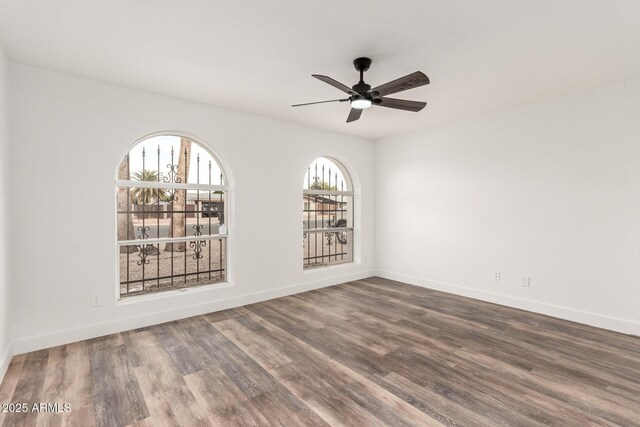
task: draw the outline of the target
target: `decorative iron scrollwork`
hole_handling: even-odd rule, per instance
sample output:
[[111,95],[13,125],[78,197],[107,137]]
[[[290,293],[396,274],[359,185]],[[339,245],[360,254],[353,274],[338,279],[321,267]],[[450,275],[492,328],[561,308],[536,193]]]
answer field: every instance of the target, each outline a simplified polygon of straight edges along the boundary
[[139,247],[139,251],[138,255],[140,259],[141,260],[137,261],[137,265],[141,266],[142,265],[146,265],[150,263],[148,256],[152,254],[155,248],[153,244],[148,244],[146,245],[140,245]]
[[[171,151],[171,163],[167,164],[168,171],[167,175],[163,178],[163,182],[168,183],[181,183],[182,181],[181,177],[179,177],[178,172],[178,164],[174,164],[174,149],[172,146]],[[176,196],[177,190],[175,189],[170,189],[166,192],[168,192],[168,199],[173,202],[178,200],[177,194]]]
[[[167,164],[167,168],[169,169],[168,175],[163,178],[164,183],[180,183],[181,179],[178,175],[178,164]],[[167,190],[169,200],[174,202],[178,200],[176,193],[178,190],[174,189]],[[173,158],[173,152],[172,155]]]
[[[207,243],[206,241],[191,241],[188,246],[194,250],[194,254],[192,259],[197,260],[203,258],[202,251],[206,247]],[[192,227],[194,230],[194,236],[198,237],[202,235],[202,231],[203,225],[193,225]]]
[[327,241],[327,245],[330,246],[332,245],[332,241],[333,235],[335,233],[325,232],[324,235]]
[[138,236],[138,238],[143,240],[148,238],[149,237],[147,232],[151,229],[150,228],[149,226],[145,226],[145,227],[140,226],[136,228],[140,233]]
[[191,259],[198,260],[203,258],[202,252],[203,250],[207,245],[207,242],[205,241],[191,241],[188,246],[194,250],[194,254]]
[[165,177],[164,176],[163,181],[166,183],[180,183],[181,179],[178,175],[178,165],[176,164],[167,164],[167,169],[168,167],[169,171]]

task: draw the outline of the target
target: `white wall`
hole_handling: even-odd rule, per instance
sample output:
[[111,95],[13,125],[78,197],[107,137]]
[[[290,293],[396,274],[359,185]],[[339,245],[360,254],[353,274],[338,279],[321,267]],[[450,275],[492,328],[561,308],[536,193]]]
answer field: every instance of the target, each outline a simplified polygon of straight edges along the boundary
[[[11,63],[11,211],[14,348],[17,353],[289,294],[377,273],[400,280],[640,335],[640,229],[637,225],[640,217],[640,80],[534,104],[442,127],[375,142],[336,134]],[[114,178],[118,161],[132,142],[147,134],[164,130],[187,131],[220,154],[234,190],[233,286],[116,304]],[[308,162],[321,154],[336,157],[348,165],[360,190],[358,211],[359,263],[305,273],[301,267],[300,185]],[[7,184],[7,136],[3,137],[3,185]],[[254,214],[268,204],[279,209],[263,220]],[[91,293],[103,296],[103,306],[90,308]],[[531,288],[520,287],[520,277],[531,276]],[[492,281],[492,270],[502,270],[502,281]],[[0,327],[0,343],[7,342],[8,332]],[[7,234],[5,211],[0,232]],[[9,195],[5,189],[0,200],[6,204]],[[8,135],[5,125],[0,125],[0,135]],[[7,287],[0,287],[0,295],[7,296]],[[0,121],[6,110],[0,102]]]
[[[176,318],[266,299],[370,275],[373,267],[373,147],[370,141],[349,137],[257,116],[206,106],[12,63],[12,142],[13,228],[16,232],[12,245],[15,286],[15,349],[17,353]],[[115,304],[116,275],[114,179],[118,162],[130,144],[144,135],[163,130],[186,131],[208,144],[221,156],[234,192],[235,232],[233,259],[235,286],[211,290],[194,289],[178,295],[162,296],[147,301]],[[344,161],[360,186],[357,233],[361,238],[359,263],[304,273],[302,269],[302,250],[301,187],[307,164],[320,155],[328,155]],[[90,308],[91,293],[103,295],[103,306]],[[260,216],[266,206],[274,207],[272,211]]]
[[[640,335],[640,79],[574,95],[545,101],[439,128],[385,139],[376,143],[376,265],[383,276],[634,334]],[[521,276],[531,276],[531,288],[521,287]],[[493,281],[493,270],[502,270],[502,281]]]
[[10,190],[9,186],[10,160],[8,118],[9,114],[8,97],[8,64],[2,47],[0,44],[0,379],[3,377],[11,357],[11,313],[10,264],[9,260],[10,250],[9,222]]

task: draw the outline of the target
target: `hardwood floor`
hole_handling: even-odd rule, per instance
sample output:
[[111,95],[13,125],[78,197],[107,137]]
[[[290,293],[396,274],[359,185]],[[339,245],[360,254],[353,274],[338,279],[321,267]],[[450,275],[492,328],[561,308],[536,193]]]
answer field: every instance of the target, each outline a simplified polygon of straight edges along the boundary
[[640,425],[640,338],[377,278],[370,278],[280,299],[25,354],[14,357],[0,389],[0,403],[70,403],[69,413],[1,413],[1,426],[163,426],[338,425],[361,426],[398,425],[514,426],[545,425],[577,426],[598,425]]

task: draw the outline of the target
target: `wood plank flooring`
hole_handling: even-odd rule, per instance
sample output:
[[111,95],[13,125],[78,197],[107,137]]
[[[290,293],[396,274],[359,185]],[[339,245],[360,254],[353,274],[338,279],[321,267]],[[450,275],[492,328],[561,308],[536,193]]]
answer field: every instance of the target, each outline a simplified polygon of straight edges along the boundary
[[0,403],[70,403],[70,413],[0,413],[0,426],[248,426],[257,425],[310,426],[342,425],[349,426],[411,425],[426,426],[585,426],[640,425],[640,338],[629,336],[375,277],[243,307],[15,356],[0,388]]

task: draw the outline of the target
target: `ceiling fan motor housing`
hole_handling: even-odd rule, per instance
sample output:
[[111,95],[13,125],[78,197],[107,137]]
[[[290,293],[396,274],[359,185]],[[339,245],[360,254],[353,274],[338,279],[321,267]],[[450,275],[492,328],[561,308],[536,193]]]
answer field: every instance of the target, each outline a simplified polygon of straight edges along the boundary
[[371,86],[367,84],[362,81],[360,81],[360,82],[353,86],[352,85],[352,89],[362,95],[365,95],[371,88]]

